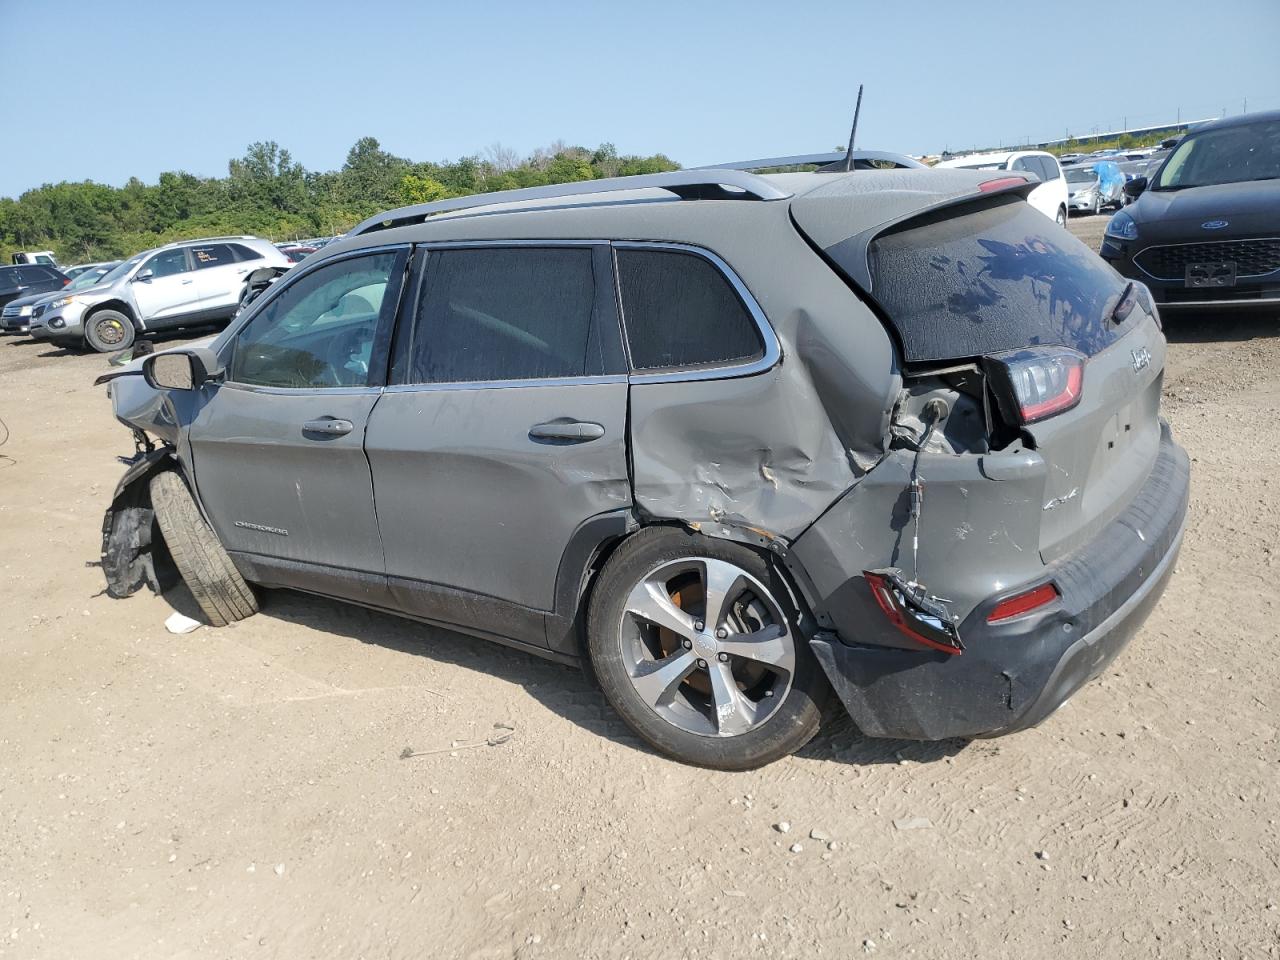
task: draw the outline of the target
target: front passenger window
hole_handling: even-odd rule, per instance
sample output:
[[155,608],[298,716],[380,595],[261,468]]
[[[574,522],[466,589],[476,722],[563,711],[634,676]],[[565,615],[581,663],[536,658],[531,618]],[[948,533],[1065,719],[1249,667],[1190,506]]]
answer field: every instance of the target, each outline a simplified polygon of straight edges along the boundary
[[310,272],[290,284],[261,308],[236,335],[229,379],[242,384],[291,388],[363,387],[371,385],[371,371],[377,371],[375,348],[380,322],[391,322],[404,263],[402,252],[388,251],[338,261]]
[[153,279],[164,277],[186,272],[188,268],[185,249],[174,249],[156,254],[144,265],[143,270],[151,270]]

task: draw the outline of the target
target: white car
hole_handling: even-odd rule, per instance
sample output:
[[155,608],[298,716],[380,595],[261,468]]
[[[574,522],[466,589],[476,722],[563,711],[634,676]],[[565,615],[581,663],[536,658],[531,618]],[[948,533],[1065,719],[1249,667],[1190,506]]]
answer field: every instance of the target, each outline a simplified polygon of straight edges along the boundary
[[97,286],[53,299],[41,315],[31,317],[30,336],[72,346],[86,345],[102,353],[128,348],[138,334],[225,322],[237,312],[246,275],[262,267],[290,267],[290,260],[270,243],[252,236],[229,236],[177,242],[135,255],[101,278]]
[[1068,188],[1058,161],[1052,154],[1041,151],[1012,151],[953,156],[940,162],[934,167],[985,170],[997,170],[1026,173],[1040,180],[1041,184],[1031,191],[1027,199],[1029,204],[1064,227],[1067,221],[1068,201]]

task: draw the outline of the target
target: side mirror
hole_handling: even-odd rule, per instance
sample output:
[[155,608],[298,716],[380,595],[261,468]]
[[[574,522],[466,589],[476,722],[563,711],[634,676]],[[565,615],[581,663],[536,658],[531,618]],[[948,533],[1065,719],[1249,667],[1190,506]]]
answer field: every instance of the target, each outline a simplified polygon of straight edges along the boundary
[[187,350],[167,352],[149,356],[143,361],[142,370],[146,382],[154,388],[177,390],[197,390],[206,383],[221,377],[222,371],[216,354],[207,348],[194,348]]
[[141,271],[133,277],[133,282],[149,282],[153,277],[153,271],[150,269],[146,269]]
[[1144,176],[1140,176],[1126,182],[1123,189],[1125,194],[1131,199],[1136,198],[1145,190],[1148,185],[1148,178]]

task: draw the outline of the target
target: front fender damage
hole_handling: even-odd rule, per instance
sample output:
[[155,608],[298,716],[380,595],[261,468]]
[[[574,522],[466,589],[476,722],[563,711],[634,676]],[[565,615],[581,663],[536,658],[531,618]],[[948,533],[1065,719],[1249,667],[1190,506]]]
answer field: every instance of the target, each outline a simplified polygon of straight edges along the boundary
[[161,577],[157,568],[157,546],[163,549],[162,544],[155,532],[154,515],[150,499],[149,482],[153,475],[175,463],[170,447],[159,447],[150,451],[140,453],[118,483],[111,502],[104,516],[100,564],[106,580],[106,593],[113,598],[127,598],[145,585],[158,594],[162,591]]

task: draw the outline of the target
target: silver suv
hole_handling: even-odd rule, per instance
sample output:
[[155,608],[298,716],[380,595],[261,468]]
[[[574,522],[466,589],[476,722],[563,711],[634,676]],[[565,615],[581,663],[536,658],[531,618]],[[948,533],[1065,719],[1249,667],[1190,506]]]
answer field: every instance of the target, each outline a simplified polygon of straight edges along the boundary
[[143,358],[107,376],[116,417],[134,428],[139,451],[106,513],[102,558],[110,594],[123,597],[176,565],[212,625],[254,614],[261,587],[288,587],[390,611],[588,667],[619,714],[654,747],[685,762],[726,769],[752,768],[794,751],[814,734],[831,691],[868,736],[935,739],[1009,732],[1040,722],[1114,659],[1162,592],[1180,545],[1188,496],[1188,460],[1158,415],[1166,344],[1149,295],[1024,201],[1035,184],[1008,172],[901,170],[757,175],[736,170],[687,171],[443,201],[375,216],[274,284],[215,340]]
[[127,348],[140,333],[226,321],[237,311],[246,273],[264,266],[290,266],[288,259],[269,242],[249,235],[177,242],[132,256],[104,277],[94,286],[53,300],[30,324],[31,337],[108,352]]

